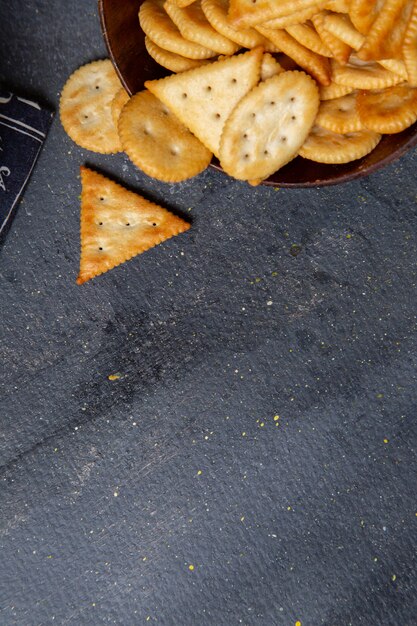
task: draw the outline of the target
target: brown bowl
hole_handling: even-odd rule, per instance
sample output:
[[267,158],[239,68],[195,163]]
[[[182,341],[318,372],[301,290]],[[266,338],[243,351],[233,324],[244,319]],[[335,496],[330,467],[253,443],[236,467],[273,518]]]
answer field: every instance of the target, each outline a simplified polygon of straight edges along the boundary
[[[148,54],[145,47],[144,36],[138,21],[138,11],[143,0],[99,0],[99,8],[103,33],[111,58],[123,84],[131,95],[143,89],[145,80],[166,76],[169,72],[157,64]],[[298,157],[267,179],[263,184],[284,187],[311,187],[332,185],[367,176],[403,155],[412,147],[417,144],[417,123],[400,133],[384,136],[376,148],[367,156],[349,163],[340,165],[330,165],[318,163]],[[213,160],[212,166],[221,170],[217,160]]]

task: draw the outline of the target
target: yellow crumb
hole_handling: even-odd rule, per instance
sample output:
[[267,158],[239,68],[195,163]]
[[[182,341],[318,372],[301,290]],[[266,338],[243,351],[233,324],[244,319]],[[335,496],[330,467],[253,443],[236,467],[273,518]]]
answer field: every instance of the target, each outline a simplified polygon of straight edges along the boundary
[[390,441],[386,438],[383,439],[385,440],[383,440],[385,444],[386,444]]
[[394,583],[396,579],[396,575],[394,573],[391,578],[391,579]]
[[246,432],[244,432],[246,431],[242,432],[242,436],[246,436]]
[[114,374],[111,374],[108,376],[108,380],[112,381],[119,380],[121,377],[122,376],[118,373]]
[[202,474],[202,470],[198,470],[197,473],[197,475],[201,475]]
[[279,415],[275,415],[273,419],[275,420],[273,421],[277,421],[281,418],[280,417]]
[[261,422],[260,425],[260,427],[264,427],[265,424],[263,423],[265,422]]
[[192,571],[194,570],[194,565],[190,564],[188,568],[191,572]]

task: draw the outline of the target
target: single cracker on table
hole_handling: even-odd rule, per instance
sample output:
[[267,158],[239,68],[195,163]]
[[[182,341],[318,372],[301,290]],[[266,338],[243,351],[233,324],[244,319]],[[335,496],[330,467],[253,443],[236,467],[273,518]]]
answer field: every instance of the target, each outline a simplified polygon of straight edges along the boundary
[[202,9],[200,0],[197,0],[190,5],[184,8],[180,8],[168,0],[164,3],[164,7],[167,13],[178,28],[183,37],[189,40],[214,50],[219,54],[230,55],[234,54],[239,48],[238,44],[216,31],[210,23]]
[[256,29],[267,38],[271,40],[279,49],[295,61],[301,68],[305,70],[315,78],[319,84],[324,85],[330,84],[331,78],[329,59],[308,49],[297,41],[284,30],[276,30],[268,29],[262,26],[257,26]]
[[179,74],[166,77],[159,80],[147,81],[144,86],[169,107],[175,114],[212,153],[218,156],[220,140],[224,124],[236,104],[259,82],[263,55],[263,48],[256,48],[250,51],[221,60],[205,66]]
[[334,132],[343,134],[362,130],[364,126],[359,115],[357,108],[357,95],[356,92],[334,99],[332,99],[321,102],[315,123],[323,128]]
[[175,53],[162,49],[147,36],[145,36],[145,46],[149,55],[160,65],[173,72],[178,73],[192,69],[211,62],[211,59],[199,59],[199,60],[187,58]]
[[123,86],[117,93],[112,101],[111,106],[111,111],[114,125],[117,129],[118,123],[121,112],[124,106],[128,101],[130,97]]
[[80,268],[76,283],[81,284],[111,269],[162,242],[189,229],[190,224],[161,207],[130,191],[104,176],[86,167],[81,167],[82,192],[81,197],[81,247]]
[[225,172],[237,179],[252,181],[258,183],[272,174],[295,157],[313,125],[319,105],[318,88],[312,78],[303,72],[282,72],[253,88],[236,106],[225,124],[220,144],[220,162]]
[[98,153],[107,154],[122,151],[116,127],[113,121],[111,105],[114,98],[122,86],[110,60],[106,59],[90,63],[79,68],[69,78],[63,88],[60,99],[60,118],[65,131],[74,142],[81,147]]
[[299,155],[307,159],[321,163],[334,164],[340,164],[349,162],[361,158],[369,153],[374,149],[381,139],[381,135],[369,130],[363,130],[356,132],[344,134],[337,133],[320,127],[315,125],[299,151]]
[[139,11],[139,19],[140,25],[145,34],[156,44],[161,48],[190,59],[206,59],[211,58],[217,55],[216,51],[210,49],[188,40],[183,37],[176,26],[163,8],[164,0],[145,0],[141,5]]
[[250,49],[262,45],[266,48],[266,40],[255,29],[251,28],[235,29],[230,23],[227,15],[229,4],[228,0],[201,0],[201,6],[207,19],[215,30],[242,47]]
[[357,106],[360,118],[365,127],[379,133],[386,134],[398,133],[412,125],[417,119],[417,88],[406,85],[397,85],[383,90],[369,91],[363,91],[358,94]]
[[145,90],[134,95],[124,107],[119,120],[119,134],[123,149],[134,164],[149,176],[165,182],[178,182],[193,177],[208,167],[213,154],[179,121],[169,108],[149,92]]

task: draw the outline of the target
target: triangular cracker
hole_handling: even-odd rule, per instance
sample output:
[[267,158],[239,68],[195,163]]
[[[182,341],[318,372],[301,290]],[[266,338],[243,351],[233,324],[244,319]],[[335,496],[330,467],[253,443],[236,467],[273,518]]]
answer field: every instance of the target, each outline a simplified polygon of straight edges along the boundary
[[130,191],[104,176],[85,167],[81,167],[82,192],[81,199],[81,249],[80,270],[76,283],[80,284],[107,271],[175,235],[190,229],[190,224],[161,207]]
[[171,110],[211,152],[218,156],[221,133],[225,122],[236,105],[258,82],[260,78],[260,71],[263,54],[262,48],[256,48],[251,51],[215,62],[211,64],[158,80],[148,81],[144,85]]

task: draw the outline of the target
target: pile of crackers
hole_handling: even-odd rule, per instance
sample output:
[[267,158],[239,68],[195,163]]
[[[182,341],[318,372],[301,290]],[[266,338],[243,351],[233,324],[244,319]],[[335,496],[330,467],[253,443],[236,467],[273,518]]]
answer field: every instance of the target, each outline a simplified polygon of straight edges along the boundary
[[[129,98],[109,60],[97,61],[79,68],[68,80],[62,91],[60,106],[61,119],[66,132],[80,146],[103,154],[124,151],[135,165],[149,176],[171,184],[195,176],[207,167],[215,155],[228,175],[256,186],[298,155],[322,163],[337,164],[359,159],[374,149],[383,134],[399,133],[417,120],[417,0],[229,0],[144,0],[139,9],[139,22],[144,32],[147,50],[154,59],[173,73],[163,79],[146,81],[144,90]],[[94,176],[84,167],[82,203],[82,250],[79,282],[83,282],[163,240],[190,227],[178,218],[170,221],[166,210],[125,194],[120,201],[121,190]],[[126,249],[117,243],[120,232],[132,245]],[[99,185],[107,186],[108,194],[100,194]],[[135,235],[144,240],[136,243]]]

